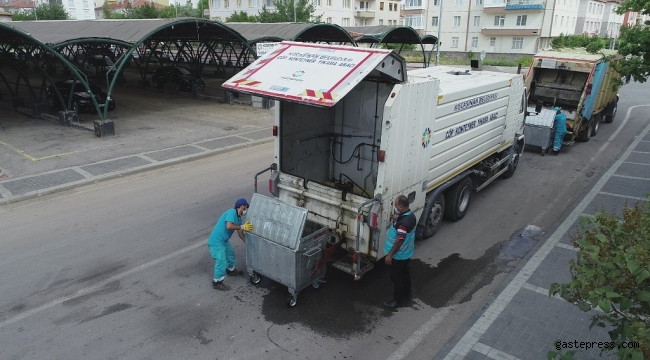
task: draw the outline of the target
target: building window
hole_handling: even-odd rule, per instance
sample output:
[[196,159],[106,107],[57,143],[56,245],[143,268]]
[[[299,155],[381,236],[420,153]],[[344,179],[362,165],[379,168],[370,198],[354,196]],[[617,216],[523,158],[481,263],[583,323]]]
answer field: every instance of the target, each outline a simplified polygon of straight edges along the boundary
[[[348,8],[349,10],[350,6],[350,0],[343,0],[343,8]],[[349,19],[348,20],[349,22]]]
[[478,6],[484,5],[483,4],[483,0],[476,0],[475,4]]
[[237,7],[240,8],[242,7],[242,2],[241,0],[237,0]]
[[561,19],[560,26],[564,26],[564,16],[561,16]]
[[312,0],[313,7],[314,6],[320,6],[321,4],[320,0]]
[[432,26],[438,26],[438,17],[436,16],[434,17],[432,17]]
[[396,11],[398,11],[398,3],[395,3],[394,6],[393,10]]
[[480,16],[474,16],[474,21],[473,25],[478,27],[479,25],[480,27]]
[[383,25],[383,19],[379,19],[379,20],[378,24],[381,25]]
[[327,0],[327,6],[331,7],[332,5],[332,0]]
[[455,0],[455,6],[462,6],[462,0]]
[[212,6],[215,10],[216,9],[220,8],[220,0],[212,0]]
[[74,8],[74,0],[69,0],[68,3],[69,3],[68,7],[70,8]]
[[382,10],[383,12],[384,8],[384,2],[380,2],[380,5],[379,10]]
[[423,20],[423,14],[408,14],[410,15],[405,15],[404,20],[404,26],[409,26],[415,29],[421,29],[424,27]]
[[458,48],[459,41],[459,37],[452,37],[451,46],[451,48]]
[[265,1],[265,5],[267,8],[271,8],[274,7],[274,0],[263,0]]
[[472,37],[471,46],[471,48],[478,48],[478,37]]
[[490,40],[490,47],[495,47],[496,39],[495,37],[491,37]]
[[389,11],[392,11],[393,4],[391,3],[389,3]]
[[505,15],[497,15],[496,17],[495,15],[494,26],[504,27],[505,21]]
[[224,8],[229,8],[229,0],[224,0]]
[[525,26],[526,24],[527,19],[527,15],[520,15],[522,16],[517,16],[517,26]]
[[439,1],[441,0],[433,0],[433,6],[439,6]]
[[258,2],[258,0],[249,0],[249,8],[257,8],[259,7]]
[[349,26],[350,22],[350,19],[348,18],[343,18],[342,21],[342,26]]
[[[407,0],[406,3],[406,8],[421,8],[422,6],[422,0]],[[394,5],[397,6],[397,4]]]
[[453,26],[455,27],[459,27],[461,24],[461,16],[454,16],[453,21]]
[[327,19],[326,17],[326,23],[331,24],[332,22],[332,17],[328,17]]
[[513,37],[512,49],[522,49],[523,47],[523,38],[521,37]]

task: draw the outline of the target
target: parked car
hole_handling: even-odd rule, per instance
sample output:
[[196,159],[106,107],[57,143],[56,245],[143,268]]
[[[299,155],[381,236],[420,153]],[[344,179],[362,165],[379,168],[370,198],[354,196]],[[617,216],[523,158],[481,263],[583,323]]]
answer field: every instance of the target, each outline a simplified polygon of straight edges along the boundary
[[[67,105],[70,99],[70,95],[72,92],[72,100],[71,109],[78,112],[89,111],[95,111],[94,105],[91,99],[91,95],[79,80],[74,80],[70,79],[68,80],[60,81],[51,86],[47,89],[50,106],[54,108],[61,108],[61,104],[54,88],[55,86],[61,95],[66,105]],[[97,86],[89,82],[89,88],[101,109],[106,105],[107,94],[104,92]],[[116,104],[115,100],[111,98],[108,102],[108,110],[110,111],[116,108]]]
[[196,76],[187,68],[178,66],[173,67],[161,67],[154,71],[151,78],[152,80],[152,85],[157,88],[163,88],[165,84],[169,81],[173,89],[177,91],[191,92],[193,84],[198,87],[204,87],[204,82],[201,78]]

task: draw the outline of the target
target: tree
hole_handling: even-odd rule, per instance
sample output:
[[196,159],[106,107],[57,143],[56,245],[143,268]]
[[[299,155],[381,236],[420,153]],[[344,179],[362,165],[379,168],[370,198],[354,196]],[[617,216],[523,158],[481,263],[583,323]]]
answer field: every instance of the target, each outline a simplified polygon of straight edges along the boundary
[[587,37],[586,35],[564,35],[562,32],[559,37],[555,38],[551,41],[551,45],[554,49],[565,48],[585,48],[587,52],[592,53],[597,53],[605,47],[605,43],[603,39],[598,36]]
[[[650,49],[650,29],[648,23],[643,25],[634,25],[621,28],[621,37],[618,52],[623,57],[614,62],[615,69],[623,76],[631,76],[636,82],[645,82],[650,75],[650,52],[647,51]],[[646,15],[650,15],[650,0],[624,0],[618,7],[616,11],[619,15],[629,11],[635,12]]]
[[[603,313],[592,317],[591,327],[596,326],[613,328],[609,333],[613,345],[619,346],[624,342],[639,342],[640,348],[621,347],[617,349],[619,359],[650,359],[650,271],[650,204],[650,200],[644,207],[638,203],[632,208],[625,206],[622,218],[599,211],[593,218],[585,217],[581,219],[579,232],[571,236],[572,242],[579,250],[576,260],[570,260],[572,282],[567,284],[551,284],[550,295],[558,294],[564,299],[575,304],[584,312],[599,307]],[[572,353],[562,354],[551,352],[549,358],[559,355],[565,358],[572,358]],[[617,348],[613,346],[605,351],[611,351]]]
[[35,9],[26,11],[21,11],[13,15],[12,18],[13,21],[19,21],[42,20],[65,20],[69,19],[69,15],[66,11],[62,4],[54,3],[45,3],[36,7]]
[[115,11],[110,8],[108,0],[107,2],[106,0],[102,6],[103,17],[106,19],[113,19],[115,15]]
[[154,19],[159,18],[159,11],[152,2],[145,2],[144,4],[136,8],[132,9],[129,15],[129,19]]
[[[259,13],[258,17],[258,21],[262,23],[301,22],[311,22],[315,9],[313,5],[307,0],[287,0],[278,0],[274,2],[275,11],[270,11],[263,5],[262,9]],[[294,17],[294,3],[295,5],[295,20]]]
[[226,22],[257,22],[257,17],[253,15],[248,15],[247,12],[243,11],[238,12],[234,11],[232,15],[230,17],[226,18]]

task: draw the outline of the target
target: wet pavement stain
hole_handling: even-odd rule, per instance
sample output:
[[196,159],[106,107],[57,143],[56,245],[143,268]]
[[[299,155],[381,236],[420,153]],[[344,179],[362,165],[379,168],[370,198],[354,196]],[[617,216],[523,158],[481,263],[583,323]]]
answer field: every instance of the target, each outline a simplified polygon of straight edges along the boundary
[[[267,289],[268,293],[263,295],[262,312],[265,320],[277,325],[299,323],[324,336],[341,339],[347,339],[365,333],[371,332],[381,319],[390,317],[394,311],[383,306],[383,302],[392,297],[392,284],[389,278],[389,269],[381,259],[361,280],[355,281],[351,275],[328,266],[325,282],[318,290],[310,286],[299,292],[296,307],[288,308],[289,292],[285,286],[264,278],[258,286]],[[512,271],[517,260],[523,258],[534,246],[543,233],[538,227],[528,226],[514,233],[510,239],[493,245],[479,259],[462,259],[459,254],[453,254],[442,260],[435,266],[426,263],[419,259],[411,259],[410,264],[412,279],[413,300],[405,305],[417,309],[420,302],[434,308],[449,306],[469,301],[475,292],[492,281],[498,273]]]
[[132,307],[133,307],[133,305],[125,303],[119,303],[112,305],[105,308],[100,314],[93,316],[92,316],[81,321],[81,323],[83,323],[97,319],[108,315],[128,309]]
[[75,306],[93,298],[115,292],[122,289],[119,279],[118,281],[114,281],[106,285],[99,290],[83,295],[72,298],[61,303],[65,306]]

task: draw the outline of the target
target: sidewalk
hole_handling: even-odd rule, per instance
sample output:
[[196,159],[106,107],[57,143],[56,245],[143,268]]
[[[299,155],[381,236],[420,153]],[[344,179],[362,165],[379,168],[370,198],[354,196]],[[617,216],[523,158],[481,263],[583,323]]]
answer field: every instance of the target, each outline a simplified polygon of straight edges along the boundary
[[[602,206],[606,212],[620,215],[626,201],[631,206],[638,201],[647,201],[646,194],[650,192],[650,125],[648,125],[559,226],[538,248],[530,252],[526,259],[509,277],[486,303],[484,308],[477,311],[434,358],[439,360],[474,359],[546,359],[548,352],[556,350],[553,345],[554,341],[573,342],[586,342],[611,341],[606,329],[597,327],[589,330],[592,315],[596,314],[595,310],[586,313],[560,298],[549,297],[549,288],[552,283],[570,283],[569,260],[576,257],[577,251],[571,244],[569,234],[575,233],[581,216],[592,214]],[[578,349],[575,359],[600,359],[600,348]],[[616,352],[611,352],[601,358],[616,358]]]
[[73,166],[33,175],[0,179],[0,205],[39,196],[93,182],[122,176],[199,158],[213,155],[240,147],[249,146],[269,141],[272,139],[270,129],[246,131],[231,135],[210,139],[206,139],[184,145],[122,156],[81,166]]

